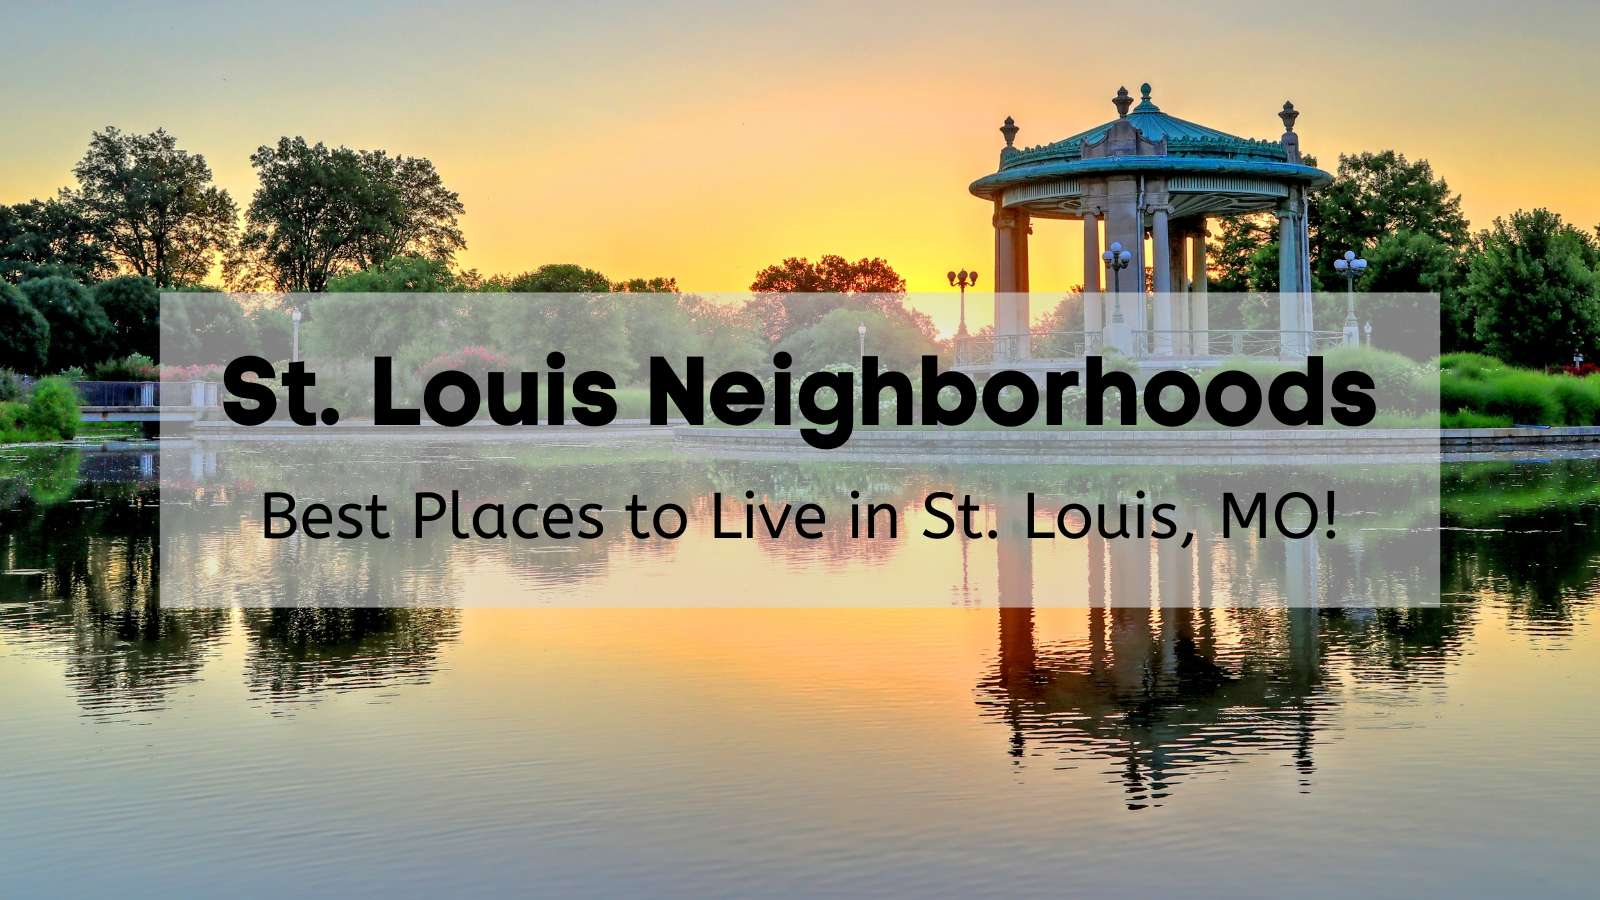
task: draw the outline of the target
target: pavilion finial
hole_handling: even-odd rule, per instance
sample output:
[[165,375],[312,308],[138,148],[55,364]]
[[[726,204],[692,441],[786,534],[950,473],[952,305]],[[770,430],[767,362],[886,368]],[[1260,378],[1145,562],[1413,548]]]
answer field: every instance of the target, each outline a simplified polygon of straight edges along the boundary
[[1127,117],[1129,109],[1133,102],[1131,97],[1125,86],[1119,88],[1116,95],[1113,99],[1113,103],[1118,111],[1119,118]]
[[1007,116],[1000,130],[1005,140],[1006,148],[1013,148],[1015,137],[1020,130],[1012,117]]
[[1140,85],[1141,97],[1140,102],[1133,110],[1137,112],[1158,112],[1159,108],[1151,99],[1151,85],[1147,82]]
[[1283,121],[1286,131],[1290,133],[1294,132],[1294,125],[1299,113],[1294,107],[1291,101],[1286,100],[1279,114],[1280,119]]

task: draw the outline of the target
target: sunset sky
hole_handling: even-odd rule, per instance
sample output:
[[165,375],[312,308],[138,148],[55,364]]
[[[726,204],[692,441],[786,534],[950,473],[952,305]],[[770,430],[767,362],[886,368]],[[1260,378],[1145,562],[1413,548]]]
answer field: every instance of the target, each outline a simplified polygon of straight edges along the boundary
[[[769,10],[730,0],[657,4],[626,0],[550,3],[281,3],[228,11],[201,2],[127,5],[0,3],[7,34],[0,203],[49,195],[66,184],[92,130],[111,124],[133,132],[165,127],[206,160],[243,207],[255,185],[247,155],[281,135],[430,157],[466,205],[464,266],[488,272],[519,272],[547,262],[578,262],[617,277],[673,275],[687,291],[743,290],[760,267],[789,255],[885,256],[916,291],[946,290],[946,269],[992,266],[989,211],[965,186],[994,168],[1006,114],[1021,124],[1020,145],[1047,142],[1112,118],[1115,88],[1149,81],[1164,111],[1247,137],[1277,138],[1282,100],[1296,102],[1303,148],[1331,168],[1340,152],[1391,148],[1429,160],[1459,193],[1475,227],[1519,207],[1549,206],[1584,228],[1600,221],[1600,122],[1593,114],[1600,5],[1570,3],[1357,3],[1335,8],[1286,3],[908,3],[795,2]],[[1033,239],[1034,290],[1062,291],[1079,282],[1076,224],[1041,222]]]

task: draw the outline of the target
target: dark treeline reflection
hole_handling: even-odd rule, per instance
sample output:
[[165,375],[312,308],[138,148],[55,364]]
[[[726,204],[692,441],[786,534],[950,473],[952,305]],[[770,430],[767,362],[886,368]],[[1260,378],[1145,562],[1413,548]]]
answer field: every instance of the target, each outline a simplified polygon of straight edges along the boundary
[[249,690],[272,701],[336,690],[423,679],[436,668],[439,650],[458,635],[458,612],[452,609],[296,608],[272,609],[162,609],[157,598],[159,499],[155,456],[147,453],[87,453],[50,449],[11,451],[0,462],[0,636],[65,659],[67,677],[87,713],[101,715],[148,711],[166,706],[177,688],[197,680],[207,661],[235,628],[247,636],[246,672]]

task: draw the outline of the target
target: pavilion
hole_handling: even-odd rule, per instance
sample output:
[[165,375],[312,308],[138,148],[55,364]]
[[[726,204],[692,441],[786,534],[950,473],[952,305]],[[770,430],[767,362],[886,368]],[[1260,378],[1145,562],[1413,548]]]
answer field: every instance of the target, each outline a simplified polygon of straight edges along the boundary
[[[1112,349],[1136,359],[1191,360],[1197,363],[1241,354],[1299,358],[1324,345],[1344,341],[1343,332],[1315,332],[1312,324],[1306,200],[1309,192],[1332,181],[1330,174],[1303,163],[1294,126],[1299,113],[1286,101],[1279,114],[1285,130],[1278,141],[1243,138],[1169,115],[1152,102],[1150,84],[1143,84],[1137,105],[1124,87],[1112,98],[1118,118],[1055,142],[1023,149],[1013,145],[1020,127],[1008,116],[1000,130],[1005,139],[998,170],[971,183],[970,192],[993,203],[995,321],[993,341],[965,337],[958,346],[958,361],[971,367],[1041,358],[1072,358]],[[1271,211],[1279,219],[1279,329],[1265,332],[1213,331],[1209,326],[1205,243],[1208,217]],[[1034,218],[1083,221],[1083,332],[1030,336],[1029,281],[1029,238]],[[1104,263],[1101,252],[1115,244],[1130,256],[1123,271]]]

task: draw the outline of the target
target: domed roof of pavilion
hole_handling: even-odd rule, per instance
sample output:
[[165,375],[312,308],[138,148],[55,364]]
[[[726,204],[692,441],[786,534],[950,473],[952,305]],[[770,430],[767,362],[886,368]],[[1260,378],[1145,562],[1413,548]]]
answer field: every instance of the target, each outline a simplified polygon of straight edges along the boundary
[[[1011,144],[1019,129],[1009,116],[1001,130],[1007,140],[997,172],[974,181],[969,189],[980,198],[994,199],[1010,186],[1061,176],[1134,174],[1246,176],[1319,187],[1332,180],[1329,174],[1292,158],[1284,142],[1241,137],[1175,116],[1162,110],[1151,98],[1151,85],[1141,84],[1141,96],[1136,106],[1124,87],[1112,102],[1118,107],[1119,117],[1049,144],[1018,148]],[[1113,153],[1105,145],[1116,125],[1128,123],[1141,139],[1135,152]],[[1287,102],[1279,115],[1290,133],[1298,112]]]

